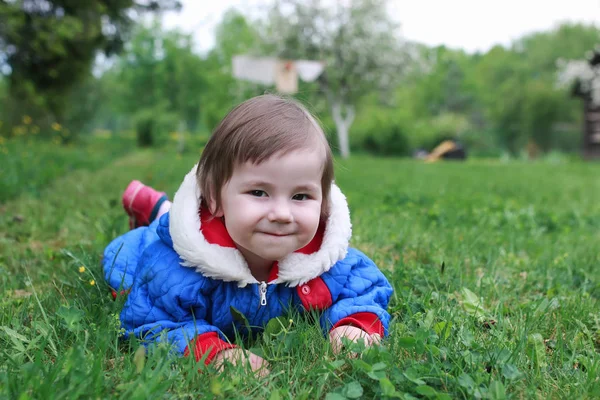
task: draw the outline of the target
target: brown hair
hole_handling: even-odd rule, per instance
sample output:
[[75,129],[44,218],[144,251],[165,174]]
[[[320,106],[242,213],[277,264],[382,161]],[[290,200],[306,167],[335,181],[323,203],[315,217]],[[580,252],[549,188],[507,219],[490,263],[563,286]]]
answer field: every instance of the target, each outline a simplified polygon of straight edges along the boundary
[[316,140],[322,143],[325,153],[321,183],[322,187],[322,214],[327,215],[329,207],[329,194],[334,175],[332,154],[324,133],[320,125],[304,106],[294,100],[272,95],[263,95],[249,99],[231,110],[215,129],[201,156],[195,176],[206,206],[213,200],[217,210],[221,207],[221,189],[230,179],[236,166],[249,161],[258,164],[275,155],[283,155],[292,151],[305,148]]

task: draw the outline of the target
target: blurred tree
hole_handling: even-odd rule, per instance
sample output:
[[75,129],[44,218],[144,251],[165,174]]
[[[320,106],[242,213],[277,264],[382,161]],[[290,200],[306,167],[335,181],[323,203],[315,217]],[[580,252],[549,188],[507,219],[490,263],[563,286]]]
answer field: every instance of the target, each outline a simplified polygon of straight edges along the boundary
[[163,91],[162,95],[168,100],[168,111],[174,114],[179,114],[181,121],[185,123],[186,129],[193,131],[197,129],[201,110],[201,97],[207,85],[203,74],[204,62],[193,50],[193,41],[191,36],[174,31],[165,32],[162,42],[163,53],[161,61],[158,65],[157,76]]
[[[117,98],[117,108],[137,121],[136,125],[152,126],[151,130],[163,132],[177,129],[180,121],[185,122],[186,128],[194,130],[197,126],[200,113],[201,96],[206,84],[203,74],[204,64],[203,60],[193,52],[191,36],[175,31],[164,31],[157,21],[150,25],[141,25],[136,29],[130,42],[125,46],[125,50],[116,67],[119,88],[115,94]],[[151,138],[149,145],[157,138]]]
[[260,51],[260,38],[256,30],[241,13],[235,10],[229,10],[224,15],[222,20],[215,29],[215,46],[208,54],[204,63],[204,68],[202,72],[207,84],[206,91],[202,92],[203,114],[203,121],[208,130],[212,130],[233,106],[258,92],[257,85],[234,79],[232,75],[232,56],[240,54],[256,53]]
[[194,53],[192,37],[176,31],[167,31],[156,21],[150,24],[141,24],[133,31],[131,40],[125,45],[125,49],[117,60],[100,78],[103,103],[99,109],[95,123],[104,129],[118,130],[134,126],[138,127],[156,125],[155,133],[164,132],[166,128],[179,130],[183,121],[189,131],[211,130],[232,106],[249,96],[256,94],[256,88],[247,88],[247,84],[235,80],[231,75],[231,55],[252,51],[258,45],[258,36],[243,16],[235,11],[227,11],[216,29],[216,44],[205,57]]
[[522,115],[520,119],[523,131],[523,135],[534,142],[543,151],[549,151],[555,143],[555,134],[554,125],[563,119],[564,115],[564,111],[561,106],[564,102],[564,98],[563,94],[552,87],[540,81],[532,81],[527,84],[523,101]]
[[430,62],[430,67],[422,71],[417,71],[411,78],[411,82],[415,89],[412,93],[410,101],[415,109],[422,115],[436,115],[442,113],[463,113],[468,114],[476,104],[474,89],[470,80],[471,68],[473,64],[472,57],[461,50],[452,50],[440,45],[440,47],[428,49],[425,56]]
[[[578,125],[581,117],[581,112],[576,101],[569,97],[566,91],[556,86],[557,64],[563,58],[579,58],[596,44],[600,37],[600,31],[594,25],[564,24],[552,30],[530,34],[518,40],[509,48],[497,46],[474,60],[472,81],[476,89],[476,95],[483,106],[486,120],[495,133],[499,144],[515,155],[521,149],[531,140],[543,150],[549,150],[555,142],[556,125]],[[579,141],[576,129],[572,141]]]
[[521,111],[524,93],[524,85],[527,80],[527,69],[522,57],[515,52],[500,46],[496,46],[479,59],[473,70],[473,79],[478,98],[484,109],[484,116],[496,134],[498,143],[511,152],[516,154],[523,143],[520,123]]
[[128,115],[124,111],[122,107],[123,102],[121,99],[128,90],[120,79],[120,74],[117,66],[113,66],[105,71],[97,78],[92,78],[95,82],[96,96],[98,96],[99,100],[93,116],[89,121],[90,127],[98,129],[104,129],[113,132],[123,131],[130,126]]
[[558,74],[560,75],[561,66],[565,60],[581,60],[593,49],[600,44],[600,29],[596,26],[588,24],[565,23],[549,31],[536,33],[526,36],[516,42],[513,49],[523,56],[528,68],[531,72],[530,79],[545,82],[548,88],[552,88],[561,93],[563,99],[560,106],[561,121],[575,125],[574,133],[578,132],[582,115],[580,103],[569,96],[567,89],[556,84]]
[[67,102],[69,91],[89,74],[92,62],[99,51],[109,55],[120,51],[129,33],[134,17],[144,12],[177,8],[180,6],[178,0],[109,0],[87,1],[65,0],[0,0],[0,52],[9,72],[9,85],[12,99],[20,102],[17,109],[33,104],[40,112],[47,111],[55,121],[62,122]]
[[67,101],[68,107],[66,107],[64,114],[64,124],[71,133],[67,136],[63,136],[63,141],[67,142],[74,139],[80,134],[90,127],[98,110],[102,107],[102,103],[104,100],[104,88],[101,81],[96,78],[90,73],[87,79],[83,79],[81,83],[74,86],[68,95]]
[[[485,141],[517,155],[531,140],[542,150],[546,151],[559,145],[567,151],[577,146],[568,145],[569,141],[575,143],[579,141],[578,129],[581,118],[581,106],[569,96],[566,90],[556,86],[557,61],[563,58],[579,58],[598,41],[600,31],[596,27],[577,24],[564,24],[554,29],[525,36],[508,47],[496,46],[485,53],[467,54],[461,51],[442,47],[422,50],[421,58],[428,61],[425,67],[416,72],[396,90],[397,102],[410,109],[415,129],[408,129],[409,135],[427,137],[429,133],[421,127],[427,126],[430,131],[435,130],[430,122],[447,112],[466,115],[474,132],[467,132],[472,139],[477,139],[472,135],[487,136],[494,139]],[[423,142],[419,137],[414,137],[412,141],[416,143]],[[572,70],[576,69],[574,63],[568,63]],[[562,141],[557,140],[560,133]]]
[[254,28],[249,24],[244,15],[232,8],[225,13],[222,20],[217,26],[215,32],[215,46],[211,53],[219,58],[220,64],[229,71],[231,70],[231,61],[233,56],[258,50],[259,40],[258,34]]
[[331,6],[331,2],[316,0],[308,2],[300,0],[280,0],[275,2],[269,14],[267,26],[263,33],[267,51],[281,58],[320,60],[326,62],[326,71],[319,80],[321,88],[327,98],[335,124],[342,157],[348,157],[350,153],[348,133],[355,116],[355,109],[365,95],[374,92],[382,92],[392,90],[397,79],[401,74],[405,54],[402,50],[397,32],[397,24],[389,17],[386,0],[357,0],[346,2],[336,2]]
[[513,46],[513,50],[522,55],[529,68],[538,74],[549,75],[553,78],[556,71],[556,62],[560,59],[580,59],[585,54],[599,44],[600,40],[600,30],[595,25],[590,25],[571,23],[565,23],[549,31],[530,34],[516,41]]

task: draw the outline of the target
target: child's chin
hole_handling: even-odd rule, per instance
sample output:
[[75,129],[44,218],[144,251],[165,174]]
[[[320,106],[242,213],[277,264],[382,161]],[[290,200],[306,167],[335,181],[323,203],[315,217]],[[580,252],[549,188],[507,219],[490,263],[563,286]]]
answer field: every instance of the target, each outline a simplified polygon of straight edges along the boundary
[[276,252],[271,253],[265,253],[259,256],[265,260],[269,260],[273,262],[275,262],[284,258],[291,253],[288,252]]

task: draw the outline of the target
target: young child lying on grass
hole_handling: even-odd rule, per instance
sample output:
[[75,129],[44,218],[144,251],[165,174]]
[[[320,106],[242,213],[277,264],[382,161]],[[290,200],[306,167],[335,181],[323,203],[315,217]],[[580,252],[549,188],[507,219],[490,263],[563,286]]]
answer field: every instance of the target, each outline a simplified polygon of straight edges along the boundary
[[390,284],[372,261],[359,251],[348,247],[351,234],[350,214],[345,197],[335,184],[331,151],[320,126],[304,107],[293,101],[270,94],[250,99],[233,109],[218,126],[206,146],[199,161],[185,177],[171,204],[165,195],[137,181],[130,183],[123,196],[123,203],[135,229],[113,240],[105,250],[103,261],[105,278],[114,291],[128,294],[120,318],[127,336],[134,335],[147,343],[167,338],[183,355],[193,354],[197,361],[222,363],[226,360],[234,364],[246,359],[254,371],[264,374],[268,367],[265,360],[229,342],[237,328],[230,307],[239,310],[253,327],[265,326],[268,321],[291,310],[319,310],[321,328],[328,335],[334,352],[340,352],[343,337],[353,341],[363,339],[367,345],[376,344],[387,334],[390,317],[386,310],[392,291]]

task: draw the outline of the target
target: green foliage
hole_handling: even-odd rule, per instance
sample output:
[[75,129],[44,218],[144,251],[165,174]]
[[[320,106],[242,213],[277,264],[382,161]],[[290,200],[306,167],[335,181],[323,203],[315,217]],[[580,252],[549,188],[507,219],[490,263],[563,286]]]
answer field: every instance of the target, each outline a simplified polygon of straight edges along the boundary
[[380,130],[376,125],[374,128],[375,130],[366,135],[362,147],[367,151],[374,154],[387,155],[408,156],[410,153],[410,146],[403,128],[398,125],[389,125]]
[[100,80],[88,76],[82,83],[73,88],[68,95],[67,101],[69,105],[63,116],[63,125],[68,128],[72,134],[70,139],[74,139],[81,135],[88,134],[93,131],[93,122],[98,110],[102,107],[105,100],[109,95]]
[[0,74],[0,100],[2,100],[6,98],[7,94],[7,82],[5,78],[5,77]]
[[57,137],[52,141],[43,140],[32,137],[22,137],[6,140],[0,136],[0,159],[2,166],[2,173],[0,177],[0,204],[20,194],[26,194],[32,197],[40,197],[44,186],[59,177],[78,169],[97,169],[114,159],[135,148],[135,143],[132,137],[122,134],[113,136],[111,132],[99,132],[98,134],[87,137],[67,146],[61,144],[62,140]]
[[[536,33],[517,40],[510,48],[497,46],[482,54],[468,55],[461,51],[450,50],[443,47],[420,50],[421,69],[415,68],[410,76],[411,81],[400,84],[396,92],[397,102],[401,107],[408,109],[418,131],[422,125],[427,133],[419,133],[419,136],[435,135],[436,130],[432,121],[444,114],[458,115],[467,120],[470,126],[462,135],[469,148],[480,154],[496,154],[503,149],[517,155],[528,143],[534,142],[542,151],[557,149],[565,151],[577,150],[581,135],[582,104],[570,97],[569,93],[556,87],[556,63],[559,58],[580,58],[600,41],[600,32],[596,27],[576,24],[564,24],[552,31]],[[440,139],[432,137],[428,145]]]
[[223,15],[223,19],[216,28],[215,40],[216,44],[204,60],[202,73],[206,80],[206,90],[200,93],[202,104],[202,114],[201,118],[204,126],[207,130],[212,131],[229,111],[240,102],[255,95],[261,94],[261,88],[257,85],[246,82],[238,81],[232,77],[232,56],[240,54],[253,54],[259,51],[261,44],[259,35],[251,21],[235,10],[230,10]]
[[473,129],[468,120],[464,115],[458,114],[445,113],[441,114],[436,117],[425,120],[416,121],[413,126],[413,133],[411,137],[413,148],[422,148],[430,151],[441,142],[445,140],[462,140],[466,133]]
[[[225,51],[234,52],[252,44],[251,36],[238,43],[234,43],[234,37],[223,34],[217,38],[222,47],[214,50],[204,59],[194,53],[191,37],[175,31],[165,31],[157,21],[149,25],[139,26],[135,31],[132,41],[127,45],[123,56],[116,67],[106,72],[101,79],[107,90],[100,117],[97,122],[107,127],[114,127],[129,123],[146,125],[148,133],[155,128],[160,131],[160,135],[180,128],[193,132],[212,130],[231,108],[239,101],[259,93],[246,88],[231,77],[230,72],[231,55]],[[219,27],[218,32],[240,31],[250,33],[250,28],[240,14],[230,14]]]
[[245,16],[235,9],[229,9],[223,16],[222,20],[216,28],[215,37],[215,46],[212,51],[212,55],[217,56],[227,69],[231,68],[230,63],[233,56],[250,52],[257,51],[260,44],[259,38],[259,34],[252,24],[247,20]]
[[568,23],[564,23],[549,31],[533,33],[525,36],[515,41],[512,48],[524,56],[530,69],[541,75],[549,75],[553,77],[556,67],[556,60],[561,58],[566,59],[580,59],[584,58],[585,54],[597,46],[600,39],[599,34],[598,27],[592,24]]
[[201,58],[193,53],[190,37],[177,32],[165,32],[157,21],[147,26],[139,26],[135,31],[131,43],[127,45],[115,76],[107,76],[108,81],[116,80],[121,88],[114,99],[117,103],[115,109],[133,116],[139,112],[159,114],[166,112],[176,114],[191,128],[196,128],[200,110],[200,98],[204,85],[204,79],[201,73],[203,67]]
[[351,130],[351,147],[355,150],[365,150],[371,154],[389,155],[406,156],[410,155],[411,149],[411,145],[406,127],[408,124],[403,115],[402,110],[380,106],[375,107],[370,105],[365,105],[357,117],[358,122],[354,124]]
[[137,115],[135,126],[136,130],[136,134],[138,146],[143,147],[151,147],[154,143],[154,138],[157,129],[155,120],[154,115],[151,111],[146,110],[141,112]]
[[158,109],[143,109],[135,114],[134,120],[135,122],[135,128],[138,146],[143,147],[148,147],[161,145],[165,144],[169,137],[169,133],[176,131],[177,125],[177,115],[165,111],[159,107]]
[[[157,11],[161,9],[171,9],[180,6],[177,1],[170,0],[134,1],[128,0],[81,2],[26,0],[0,2],[0,20],[4,21],[0,27],[0,52],[10,68],[9,78],[11,98],[20,101],[23,106],[35,106],[20,109],[23,113],[34,114],[36,110],[56,122],[64,124],[64,114],[67,108],[69,95],[74,86],[82,82],[88,75],[97,52],[101,51],[109,55],[116,53],[120,50],[132,24],[131,11]],[[11,116],[21,117],[12,113]]]
[[[470,155],[495,156],[506,153],[518,157],[527,148],[536,148],[547,154],[554,152],[577,152],[581,146],[582,104],[563,89],[555,88],[556,62],[558,58],[581,58],[600,38],[599,30],[592,25],[564,24],[553,30],[531,34],[517,40],[509,47],[497,46],[484,53],[468,54],[464,51],[399,42],[389,33],[394,25],[389,21],[378,24],[382,2],[373,0],[352,3],[353,8],[330,8],[326,2],[305,3],[293,0],[290,7],[273,10],[259,20],[235,11],[227,12],[216,28],[216,46],[205,55],[196,54],[191,36],[177,31],[166,31],[157,21],[123,27],[123,51],[119,57],[98,65],[103,72],[99,77],[89,74],[89,65],[78,72],[79,61],[73,60],[73,75],[64,89],[42,89],[31,79],[8,76],[0,80],[0,136],[21,136],[26,132],[54,139],[60,125],[60,141],[67,143],[98,128],[114,131],[133,130],[142,125],[146,126],[143,143],[164,143],[171,131],[202,133],[212,130],[231,108],[250,97],[274,89],[235,80],[231,74],[231,59],[235,54],[278,55],[295,58],[320,59],[329,63],[326,73],[317,83],[300,82],[297,97],[312,109],[322,121],[335,148],[340,148],[330,104],[354,104],[355,116],[349,142],[353,150],[390,155],[408,155],[418,148],[430,150],[445,139],[459,139]],[[81,28],[72,18],[60,19],[54,7],[42,26],[65,23],[58,31],[68,40]],[[0,28],[0,35],[18,28],[23,21],[13,9],[27,2],[12,2],[0,7],[8,22]],[[59,40],[47,50],[72,49]],[[46,28],[38,30],[40,43],[48,43]],[[339,19],[356,22],[336,25],[327,22]],[[52,109],[63,109],[60,113],[48,113]],[[374,57],[376,64],[364,62]],[[80,11],[97,5],[81,6]]]
[[411,102],[409,106],[413,109],[417,117],[426,117],[443,113],[460,114],[466,114],[477,107],[476,99],[477,94],[472,86],[471,67],[473,63],[473,57],[466,54],[462,51],[453,51],[442,46],[425,50],[422,57],[432,64],[426,74],[417,74],[410,97],[404,100]]
[[527,85],[523,105],[521,117],[523,133],[525,137],[532,139],[542,150],[548,151],[556,145],[556,132],[553,127],[558,122],[560,122],[563,115],[562,108],[564,102],[563,98],[563,94],[555,90],[541,82],[532,82]]

